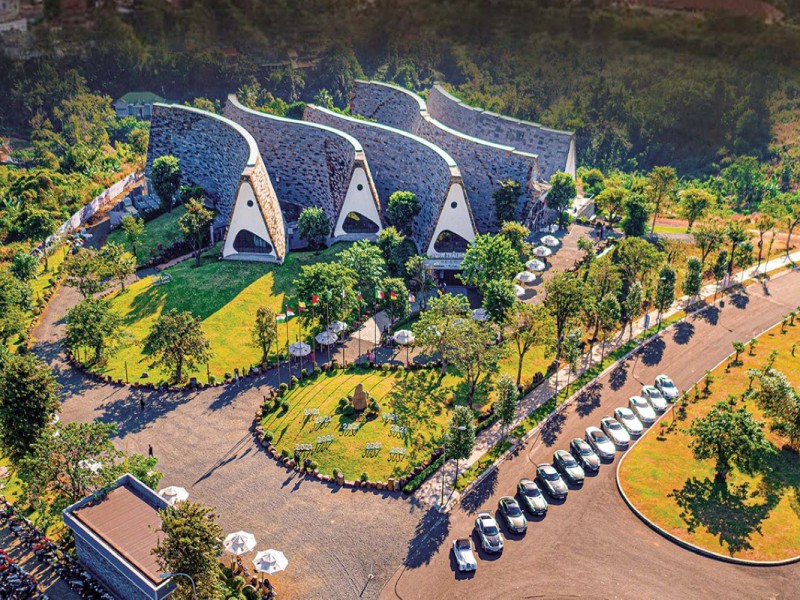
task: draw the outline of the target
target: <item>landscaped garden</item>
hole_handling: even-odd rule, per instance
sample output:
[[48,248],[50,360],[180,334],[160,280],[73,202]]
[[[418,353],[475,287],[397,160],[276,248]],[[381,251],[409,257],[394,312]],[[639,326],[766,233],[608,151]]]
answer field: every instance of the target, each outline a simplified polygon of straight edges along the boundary
[[[689,393],[685,403],[685,418],[680,405],[676,407],[677,421],[673,426],[673,416],[664,417],[661,428],[648,433],[628,454],[620,469],[620,481],[631,502],[651,521],[681,539],[714,552],[749,560],[780,560],[800,555],[800,455],[788,445],[788,438],[778,434],[771,426],[774,421],[751,395],[742,396],[749,389],[759,389],[759,374],[765,374],[768,367],[783,374],[796,392],[800,387],[800,320],[790,319],[759,337],[753,348],[746,347],[712,373],[708,391],[706,380],[700,382]],[[743,406],[756,421],[765,421],[766,443],[774,449],[774,453],[762,452],[763,463],[743,470],[734,466],[725,478],[715,477],[715,461],[696,459],[691,446],[697,439],[689,430],[692,423],[720,410],[719,402],[731,406],[734,414]]]
[[[137,243],[137,261],[139,265],[144,265],[159,253],[159,249],[165,249],[183,240],[184,235],[178,225],[178,220],[186,211],[185,206],[179,205],[169,212],[159,216],[145,224],[143,233]],[[107,236],[107,242],[113,242],[118,243],[131,250],[130,246],[127,242],[125,232],[120,228],[116,228]]]

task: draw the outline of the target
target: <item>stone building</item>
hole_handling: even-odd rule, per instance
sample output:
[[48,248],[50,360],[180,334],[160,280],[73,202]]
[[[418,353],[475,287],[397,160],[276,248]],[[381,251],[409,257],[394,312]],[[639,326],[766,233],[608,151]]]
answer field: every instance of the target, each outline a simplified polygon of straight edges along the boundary
[[153,93],[149,92],[129,92],[114,102],[112,106],[114,107],[116,118],[122,118],[132,116],[141,119],[147,119],[151,118],[153,105],[156,103],[163,103],[164,99]]
[[180,160],[182,183],[197,185],[205,190],[207,204],[217,211],[219,220],[228,224],[222,258],[274,262],[283,262],[286,252],[286,236],[284,220],[275,192],[255,140],[243,127],[227,118],[195,108],[177,105],[154,104],[145,175],[149,180],[154,159],[164,155],[174,155]]
[[426,107],[429,115],[448,127],[490,142],[511,146],[520,151],[536,154],[539,158],[539,168],[541,177],[547,182],[556,171],[563,171],[575,178],[576,166],[575,132],[562,131],[546,128],[539,124],[500,115],[479,108],[471,107],[449,93],[440,84],[436,84],[428,91]]
[[411,238],[415,243],[419,252],[427,254],[435,269],[458,269],[468,244],[475,238],[476,229],[470,205],[459,168],[451,156],[434,144],[422,138],[396,128],[344,115],[309,104],[305,109],[304,120],[322,124],[344,131],[359,141],[365,151],[369,161],[382,209],[385,213],[390,195],[396,191],[411,191],[419,198],[421,210],[411,227]]
[[294,223],[303,207],[319,207],[324,211],[331,223],[330,237],[332,241],[361,239],[365,238],[375,240],[382,227],[379,200],[363,148],[357,140],[346,133],[320,124],[279,117],[248,108],[239,103],[235,95],[230,95],[224,111],[227,117],[243,126],[255,139],[276,191],[286,222]]
[[536,229],[546,215],[546,206],[544,200],[548,186],[540,182],[539,167],[539,157],[532,153],[520,151],[512,147],[476,138],[446,126],[429,115],[424,100],[409,90],[390,84],[371,81],[356,81],[351,98],[351,112],[417,135],[439,146],[454,158],[461,171],[470,201],[477,228],[480,233],[496,232],[499,228],[495,214],[495,204],[492,194],[500,187],[499,182],[506,179],[511,179],[521,183],[522,193],[518,201],[517,218],[532,229]]

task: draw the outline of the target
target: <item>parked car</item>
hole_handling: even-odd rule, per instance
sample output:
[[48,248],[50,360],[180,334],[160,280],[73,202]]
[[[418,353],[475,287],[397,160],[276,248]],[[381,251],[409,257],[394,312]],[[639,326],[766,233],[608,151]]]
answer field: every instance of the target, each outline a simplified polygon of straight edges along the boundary
[[571,454],[565,450],[558,450],[554,453],[553,460],[553,464],[560,472],[568,482],[574,485],[583,485],[585,474],[582,468]]
[[655,422],[657,417],[654,410],[647,401],[647,400],[640,396],[633,396],[629,398],[629,407],[640,421],[645,425],[651,425]]
[[654,386],[647,385],[642,387],[642,396],[648,401],[655,411],[660,412],[666,411],[667,403],[659,390]]
[[655,385],[659,390],[664,398],[672,403],[678,399],[680,394],[678,389],[667,375],[661,374],[656,377]]
[[509,496],[500,497],[499,504],[499,510],[504,520],[509,531],[519,534],[524,534],[527,529],[527,521],[520,507],[514,498]]
[[614,410],[614,417],[621,423],[631,436],[640,436],[643,432],[643,426],[641,422],[630,408],[624,407],[620,407]]
[[581,464],[585,470],[597,472],[600,467],[600,459],[591,446],[584,440],[580,438],[574,438],[570,443],[570,450],[572,454]]
[[553,498],[561,500],[566,498],[568,494],[568,487],[556,469],[552,465],[545,463],[537,465],[537,474],[539,482],[549,495]]
[[478,514],[475,523],[475,528],[478,534],[483,550],[489,553],[498,553],[502,552],[504,544],[503,538],[496,521],[489,513],[483,512]]
[[518,494],[522,504],[529,513],[536,516],[544,516],[547,512],[548,504],[546,499],[535,482],[530,479],[524,478],[518,482]]
[[462,572],[471,571],[475,571],[477,568],[477,562],[474,554],[472,541],[468,538],[459,538],[453,541],[453,552],[457,564],[458,570]]
[[631,437],[627,430],[623,427],[621,423],[614,418],[606,416],[601,419],[601,428],[606,435],[613,441],[616,446],[623,448],[627,448],[631,442]]
[[609,460],[613,460],[616,452],[616,449],[613,442],[598,427],[591,426],[586,429],[586,440],[601,459]]

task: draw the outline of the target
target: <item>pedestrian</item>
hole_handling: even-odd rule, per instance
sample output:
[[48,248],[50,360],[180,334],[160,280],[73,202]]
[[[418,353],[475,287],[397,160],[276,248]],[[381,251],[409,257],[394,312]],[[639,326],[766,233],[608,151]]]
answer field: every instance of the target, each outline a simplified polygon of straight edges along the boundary
[[145,403],[143,398],[140,398],[139,400],[140,412],[144,412],[145,408]]
[[311,463],[311,459],[310,458],[306,458],[304,461],[304,469],[303,469],[306,474],[307,472],[308,474]]
[[153,457],[153,449],[152,445],[148,444],[148,455],[149,457]]
[[294,458],[295,464],[299,469],[301,463],[301,459],[299,451],[295,450],[294,454]]

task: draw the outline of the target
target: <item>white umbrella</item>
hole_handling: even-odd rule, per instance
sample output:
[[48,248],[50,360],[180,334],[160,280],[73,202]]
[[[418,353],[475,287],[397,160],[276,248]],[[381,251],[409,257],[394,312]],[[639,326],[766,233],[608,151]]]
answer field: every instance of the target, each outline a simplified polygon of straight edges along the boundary
[[534,249],[533,253],[538,257],[544,258],[552,255],[552,250],[545,246],[539,246]]
[[547,235],[541,238],[541,243],[549,247],[556,247],[560,245],[560,241],[552,235]]
[[334,332],[326,330],[322,332],[315,336],[315,340],[321,345],[328,346],[334,344],[338,341],[338,336]]
[[486,310],[482,308],[479,308],[472,311],[472,318],[477,321],[487,321],[489,316]]
[[241,531],[229,534],[224,540],[223,543],[223,547],[226,552],[233,554],[237,556],[250,552],[255,549],[256,543],[255,536],[251,533]]
[[86,459],[84,459],[78,462],[78,466],[82,469],[90,471],[96,474],[102,467],[102,463],[97,461]]
[[522,287],[518,285],[514,285],[514,289],[516,297],[520,298],[526,295],[526,290]]
[[400,330],[394,334],[394,340],[398,343],[402,345],[406,345],[413,344],[415,340],[414,334],[409,330]]
[[189,496],[187,490],[181,487],[175,486],[170,486],[159,491],[158,495],[168,502],[169,505],[173,505],[179,502],[187,500]]
[[268,549],[257,554],[253,562],[257,572],[266,573],[270,575],[285,570],[288,565],[288,560],[282,552],[272,549]]
[[536,279],[536,275],[528,271],[524,271],[517,274],[515,278],[517,280],[524,283],[533,283]]
[[338,334],[339,333],[346,330],[348,326],[348,324],[342,321],[335,321],[328,326],[328,330]]
[[307,344],[303,342],[295,342],[289,346],[289,352],[292,356],[299,357],[304,357],[311,353],[311,347]]
[[546,267],[545,263],[540,260],[536,259],[530,259],[526,264],[526,268],[532,271],[545,271]]

